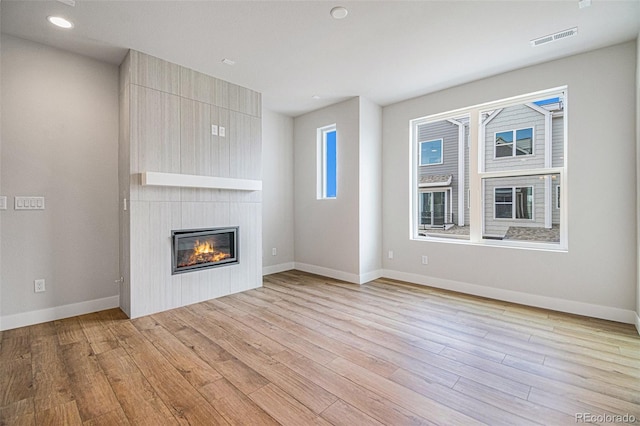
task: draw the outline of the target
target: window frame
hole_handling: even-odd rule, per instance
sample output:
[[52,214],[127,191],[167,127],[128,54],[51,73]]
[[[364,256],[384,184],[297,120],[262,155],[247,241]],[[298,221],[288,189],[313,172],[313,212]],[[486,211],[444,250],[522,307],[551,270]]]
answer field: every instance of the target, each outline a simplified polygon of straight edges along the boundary
[[[409,193],[408,230],[408,238],[413,241],[486,246],[557,252],[567,252],[569,248],[569,207],[566,201],[569,190],[568,183],[568,119],[570,108],[569,89],[566,85],[551,88],[447,111],[409,119],[409,134],[408,141],[409,155],[409,183],[407,187]],[[418,144],[419,126],[446,120],[455,120],[462,116],[469,118],[468,129],[469,180],[465,200],[468,204],[469,216],[469,237],[464,239],[432,234],[420,235],[418,197],[419,185]],[[555,167],[545,162],[544,166],[533,166],[521,169],[492,171],[485,171],[485,162],[490,159],[491,152],[485,144],[492,143],[484,132],[483,119],[482,114],[490,110],[494,111],[516,105],[531,103],[554,97],[559,97],[563,107],[562,114],[564,115],[563,126],[562,148],[564,153],[561,163]],[[557,175],[558,179],[557,183],[565,188],[560,193],[560,202],[562,206],[559,212],[559,242],[524,240],[500,240],[484,234],[486,220],[491,220],[489,215],[485,219],[485,207],[489,213],[485,198],[485,183],[490,178],[512,178],[541,175]],[[555,204],[552,191],[550,206],[552,211]],[[530,158],[534,154],[507,158]],[[534,133],[536,125],[521,128],[534,128]]]
[[[338,160],[339,156],[338,143],[338,133],[336,124],[334,123],[329,125],[324,126],[317,129],[317,195],[316,193],[317,200],[335,200],[338,196]],[[327,170],[328,163],[327,152],[327,135],[335,131],[335,181],[336,187],[334,196],[327,196],[327,179],[328,175]]]
[[[437,138],[439,139],[434,139],[423,141],[418,142],[418,151],[419,165],[420,167],[427,166],[441,165],[444,164],[444,147],[443,138]],[[440,142],[440,162],[434,163],[422,164],[422,144],[427,143],[431,143],[434,142]]]
[[[535,189],[533,185],[516,185],[512,186],[493,187],[493,191],[493,213],[494,211],[493,218],[494,220],[503,221],[522,221],[535,222]],[[531,208],[531,218],[517,218],[516,211],[517,213],[516,204],[516,198],[517,189],[521,189],[524,188],[530,188],[531,190],[532,201]],[[507,218],[497,217],[496,212],[496,203],[497,205],[496,196],[496,191],[499,189],[510,189],[512,199],[510,204],[512,208],[511,217]],[[505,202],[500,205],[506,204]]]
[[[500,160],[508,159],[513,160],[514,158],[517,159],[531,157],[535,155],[535,126],[529,126],[531,127],[526,127],[510,129],[499,131],[494,132],[493,143],[493,160],[502,161]],[[512,154],[508,156],[497,157],[497,149],[496,138],[499,133],[505,133],[507,132],[511,132],[513,137],[512,148]],[[527,130],[531,128],[532,136],[531,154],[517,155],[517,132],[523,130]]]

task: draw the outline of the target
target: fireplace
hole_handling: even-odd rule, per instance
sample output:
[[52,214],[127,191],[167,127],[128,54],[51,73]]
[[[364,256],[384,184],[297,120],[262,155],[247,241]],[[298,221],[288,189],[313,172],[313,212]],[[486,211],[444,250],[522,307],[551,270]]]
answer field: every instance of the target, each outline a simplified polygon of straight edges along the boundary
[[172,231],[172,241],[173,245],[172,256],[172,274],[176,274],[239,263],[238,248],[238,227],[225,227],[223,228],[176,230]]

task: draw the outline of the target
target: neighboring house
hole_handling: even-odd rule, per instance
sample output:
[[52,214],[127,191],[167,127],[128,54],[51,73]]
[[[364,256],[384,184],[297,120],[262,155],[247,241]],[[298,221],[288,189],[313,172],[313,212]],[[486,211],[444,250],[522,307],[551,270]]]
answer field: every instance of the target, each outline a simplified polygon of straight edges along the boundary
[[[513,171],[557,167],[563,167],[564,158],[564,120],[562,98],[553,98],[536,102],[517,105],[486,112],[481,118],[480,145],[484,152],[483,172]],[[430,228],[447,228],[454,225],[463,226],[469,224],[469,119],[465,118],[420,124],[417,128],[419,165],[418,184],[421,229]],[[483,235],[489,237],[503,237],[510,227],[532,227],[549,228],[560,223],[559,180],[555,175],[494,178],[483,180],[484,226]]]
[[[464,160],[467,156],[468,123],[468,119],[463,120],[444,120],[439,122],[423,124],[418,126],[418,159],[419,163],[418,184],[420,212],[420,228],[448,228],[454,225],[463,226],[468,220],[468,213],[465,202],[465,192],[468,185],[467,167]],[[466,177],[461,182],[459,178],[462,174]]]

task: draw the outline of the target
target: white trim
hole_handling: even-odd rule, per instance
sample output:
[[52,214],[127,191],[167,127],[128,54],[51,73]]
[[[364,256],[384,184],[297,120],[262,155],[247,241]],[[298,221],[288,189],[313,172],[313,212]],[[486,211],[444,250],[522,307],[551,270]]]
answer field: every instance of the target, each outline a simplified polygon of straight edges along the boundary
[[640,317],[638,313],[635,313],[635,323],[636,331],[637,329],[639,336],[640,334]]
[[544,178],[544,222],[545,228],[550,229],[552,228],[552,216],[553,196],[552,175],[545,175]]
[[263,276],[291,270],[295,269],[295,262],[285,262],[287,263],[276,264],[278,265],[264,266],[262,269],[262,274]]
[[[500,221],[528,221],[535,222],[535,189],[533,185],[516,185],[514,186],[497,186],[493,188],[493,219]],[[517,188],[531,188],[532,200],[532,216],[530,219],[524,218],[516,218],[516,192]],[[505,189],[510,188],[512,192],[512,218],[496,218],[496,196],[495,194],[497,189]],[[505,205],[509,203],[500,203],[500,205]]]
[[458,127],[458,175],[457,179],[458,187],[458,226],[464,226],[465,206],[465,153],[466,149],[465,134],[465,126],[463,123],[453,120],[449,120],[459,126]]
[[[330,125],[324,126],[317,129],[317,200],[331,200],[336,199],[338,190],[337,186],[338,180],[338,136],[336,123]],[[331,132],[336,132],[336,195],[331,197],[327,196],[327,178],[326,144],[327,140],[326,135]]]
[[119,307],[119,295],[81,302],[39,310],[3,316],[2,319],[2,330],[7,330],[61,319],[95,312]]
[[[418,160],[419,158],[418,166],[421,167],[425,166],[442,165],[444,162],[444,153],[443,138],[439,138],[435,139],[418,142]],[[423,143],[426,143],[437,142],[439,141],[440,143],[440,162],[436,163],[434,163],[422,164],[422,151],[421,147]]]
[[295,262],[295,269],[301,271],[332,278],[356,284],[361,284],[383,277],[383,270],[376,270],[361,274],[354,274],[329,268],[297,262]]
[[559,175],[563,172],[563,168],[550,168],[548,169],[538,169],[518,170],[510,171],[488,172],[483,173],[479,174],[480,178],[484,179],[493,178],[505,178],[527,176],[554,175],[553,174]]
[[462,282],[398,271],[385,269],[382,274],[386,278],[400,280],[412,283],[438,288],[504,301],[563,312],[631,324],[635,322],[640,332],[638,315],[632,310],[618,308],[546,296],[532,294]]
[[193,188],[224,189],[250,191],[258,191],[262,190],[262,180],[256,180],[229,178],[195,175],[155,172],[140,172],[142,186],[188,187]]

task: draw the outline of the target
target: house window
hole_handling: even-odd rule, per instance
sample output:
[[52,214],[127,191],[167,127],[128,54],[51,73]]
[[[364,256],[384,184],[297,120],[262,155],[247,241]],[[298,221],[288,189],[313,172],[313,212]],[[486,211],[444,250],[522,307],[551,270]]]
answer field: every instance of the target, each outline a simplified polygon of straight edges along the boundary
[[317,172],[317,199],[335,199],[337,196],[337,132],[336,125],[332,124],[318,129],[317,154],[318,159]]
[[495,135],[495,158],[512,157],[516,156],[531,155],[533,154],[533,128],[526,128],[522,129],[497,132]]
[[428,141],[420,142],[419,157],[419,162],[420,166],[429,165],[443,164],[443,139],[437,139]]
[[[411,138],[412,195],[411,199],[411,239],[422,240],[455,242],[555,250],[566,250],[568,246],[566,203],[567,190],[567,87],[561,87],[410,120]],[[446,141],[447,155],[443,158],[444,141]]]
[[494,189],[494,219],[524,219],[529,220],[533,219],[534,204],[533,187],[502,187]]

